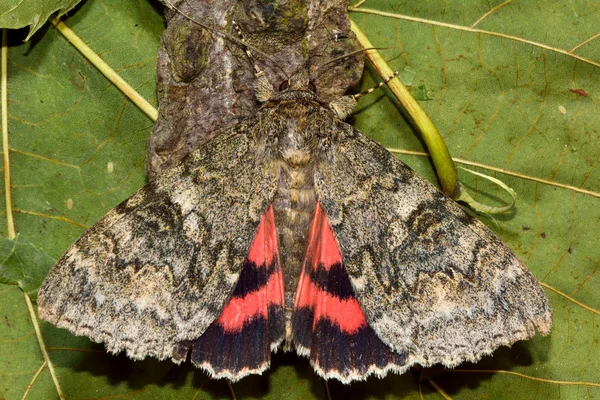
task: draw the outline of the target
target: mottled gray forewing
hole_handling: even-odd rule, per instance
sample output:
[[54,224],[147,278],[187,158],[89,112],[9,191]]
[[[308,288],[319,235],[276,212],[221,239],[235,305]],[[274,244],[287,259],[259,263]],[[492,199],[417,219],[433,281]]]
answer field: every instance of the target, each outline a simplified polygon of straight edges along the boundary
[[138,359],[150,355],[163,359],[169,357],[178,341],[197,339],[219,314],[231,294],[264,210],[268,207],[275,192],[277,181],[271,158],[259,153],[246,124],[240,124],[191,154],[181,166],[170,169],[111,211],[71,246],[49,273],[40,290],[38,299],[39,313],[42,318],[78,335],[85,335],[97,342],[104,342],[111,353],[126,350],[130,357]]
[[488,228],[379,145],[347,124],[327,156],[319,165],[315,177],[317,198],[326,213],[341,248],[344,263],[359,301],[370,325],[384,342],[397,351],[408,356],[409,364],[431,365],[437,363],[452,366],[466,360],[474,361],[502,345],[509,345],[518,340],[530,338],[535,334],[534,325],[543,335],[549,331],[551,323],[551,308],[538,282],[507,246]]

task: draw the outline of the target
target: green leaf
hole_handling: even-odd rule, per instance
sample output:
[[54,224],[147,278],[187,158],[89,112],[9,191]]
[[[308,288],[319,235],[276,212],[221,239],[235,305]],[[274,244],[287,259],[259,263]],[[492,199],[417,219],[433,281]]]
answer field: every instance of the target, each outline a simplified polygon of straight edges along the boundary
[[56,260],[51,257],[31,243],[24,243],[19,236],[14,240],[0,238],[0,255],[4,256],[0,261],[0,283],[16,285],[35,299],[37,295],[37,291],[43,280],[47,272],[52,266]]
[[[431,369],[350,385],[328,384],[333,398],[441,399],[432,382],[452,398],[571,399],[600,397],[600,346],[598,342],[600,303],[600,247],[596,238],[600,222],[600,112],[598,70],[600,43],[594,40],[577,47],[595,34],[600,21],[594,1],[545,2],[543,8],[532,2],[405,2],[370,0],[363,6],[421,20],[352,13],[353,18],[377,47],[396,47],[383,53],[396,70],[413,70],[412,89],[424,88],[432,100],[421,102],[448,143],[452,156],[482,165],[477,170],[503,180],[519,194],[515,212],[485,221],[524,261],[542,283],[555,311],[552,334],[500,349],[477,364],[464,364],[455,370]],[[17,282],[28,291],[40,280],[36,272],[47,269],[78,236],[110,209],[143,185],[146,141],[153,123],[138,110],[52,28],[34,35],[34,43],[16,44],[9,49],[9,133],[13,205],[18,242],[0,241],[0,260],[12,260],[0,269],[3,281]],[[231,398],[229,389],[223,381],[212,381],[195,368],[150,360],[137,362],[104,353],[103,347],[41,322],[43,341],[65,398]],[[148,3],[96,0],[85,3],[66,23],[146,98],[155,104],[154,64],[163,22],[157,11]],[[20,287],[0,284],[0,399],[57,399],[55,385],[43,359]],[[275,354],[273,368],[261,377],[248,377],[233,386],[238,398],[327,398],[323,383],[314,376],[306,360],[292,355]],[[421,143],[401,117],[395,102],[383,91],[363,98],[354,117],[355,125],[389,148],[423,152]],[[503,192],[479,177],[460,174],[470,193],[480,202],[502,204]],[[427,157],[401,154],[401,158],[433,182],[437,180]],[[380,79],[368,68],[362,86],[370,86]],[[0,235],[7,239],[5,214],[1,214]],[[485,16],[474,28],[498,33],[506,37],[466,29]],[[568,90],[582,88],[587,97]]]
[[59,17],[73,9],[81,0],[12,0],[0,0],[0,28],[18,29],[28,26],[30,28],[27,40],[39,29],[44,25],[50,16],[56,12]]

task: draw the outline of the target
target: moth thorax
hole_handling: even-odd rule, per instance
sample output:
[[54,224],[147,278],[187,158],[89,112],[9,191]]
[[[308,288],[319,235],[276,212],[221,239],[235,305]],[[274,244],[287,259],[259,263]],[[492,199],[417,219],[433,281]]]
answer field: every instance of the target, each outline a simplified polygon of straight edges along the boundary
[[290,148],[282,150],[282,157],[285,162],[290,166],[296,168],[301,168],[307,165],[311,158],[311,152],[307,149],[288,149]]
[[279,152],[283,161],[293,168],[302,168],[308,165],[312,157],[312,149],[315,148],[314,138],[309,135],[305,135],[301,133],[301,129],[291,129],[279,139]]

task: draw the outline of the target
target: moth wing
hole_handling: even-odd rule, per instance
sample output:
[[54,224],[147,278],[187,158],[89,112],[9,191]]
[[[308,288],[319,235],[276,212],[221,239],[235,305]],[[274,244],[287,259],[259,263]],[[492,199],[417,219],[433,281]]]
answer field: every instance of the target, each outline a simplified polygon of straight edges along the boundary
[[198,339],[179,343],[176,353],[179,359],[184,360],[189,352],[193,364],[205,370],[214,378],[225,378],[231,381],[236,381],[250,374],[259,374],[269,367],[271,352],[277,348],[284,338],[284,287],[283,276],[280,264],[273,206],[269,206],[262,218],[232,296],[220,315]]
[[97,342],[104,342],[108,350],[115,353],[125,350],[131,358],[140,359],[150,355],[162,359],[171,357],[178,343],[198,338],[221,313],[225,304],[231,296],[262,216],[269,205],[276,189],[277,178],[271,157],[256,154],[259,150],[245,124],[241,124],[221,134],[191,155],[179,166],[168,170],[108,213],[71,246],[50,271],[40,289],[38,300],[40,317],[77,335],[85,335]]
[[343,263],[340,249],[332,231],[327,217],[317,202],[308,237],[308,244],[296,295],[292,324],[293,330],[293,342],[298,353],[309,357],[312,365],[318,374],[326,379],[335,378],[345,383],[349,383],[354,380],[362,380],[372,373],[382,376],[389,370],[403,371],[407,358],[395,352],[381,340],[369,325],[358,301]]
[[315,189],[318,201],[327,216],[340,247],[343,261],[354,291],[369,324],[383,342],[408,360],[407,365],[417,363],[424,366],[440,363],[450,367],[464,361],[475,361],[502,345],[533,337],[536,328],[543,334],[548,333],[551,325],[551,308],[539,284],[530,272],[501,240],[479,221],[375,142],[350,126],[345,124],[327,159],[319,163],[315,176]]

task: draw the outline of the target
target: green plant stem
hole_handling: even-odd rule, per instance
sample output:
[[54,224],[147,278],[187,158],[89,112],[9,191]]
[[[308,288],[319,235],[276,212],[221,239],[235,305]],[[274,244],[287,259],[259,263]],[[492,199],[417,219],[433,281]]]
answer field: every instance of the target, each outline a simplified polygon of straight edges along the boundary
[[8,56],[7,33],[7,29],[2,29],[1,73],[1,107],[2,129],[3,157],[4,176],[5,186],[5,201],[7,221],[8,238],[12,240],[16,238],[16,232],[14,224],[12,205],[12,197],[10,173],[8,134],[8,110],[7,106],[8,98],[8,92],[7,77],[8,73],[7,62]]
[[[459,198],[461,193],[461,186],[458,180],[457,170],[447,148],[436,127],[417,101],[410,93],[398,77],[387,82],[390,89],[410,117],[413,124],[420,133],[428,149],[437,172],[443,191],[454,199]],[[391,68],[378,52],[373,50],[366,51],[367,56],[374,67],[382,77],[390,77],[394,72]],[[373,49],[373,45],[355,23],[351,20],[351,29],[356,35],[359,42],[364,49]]]
[[23,291],[23,293],[35,332],[37,340],[45,362],[51,375],[53,381],[57,392],[57,394],[60,400],[64,400],[65,398],[60,386],[52,363],[47,352],[43,338],[37,321],[37,317],[32,303],[27,293]]
[[87,59],[103,74],[116,86],[135,104],[149,117],[155,122],[158,117],[158,111],[119,75],[105,62],[71,30],[61,21],[57,18],[51,20],[52,23],[61,34],[77,49],[81,52],[83,56]]

